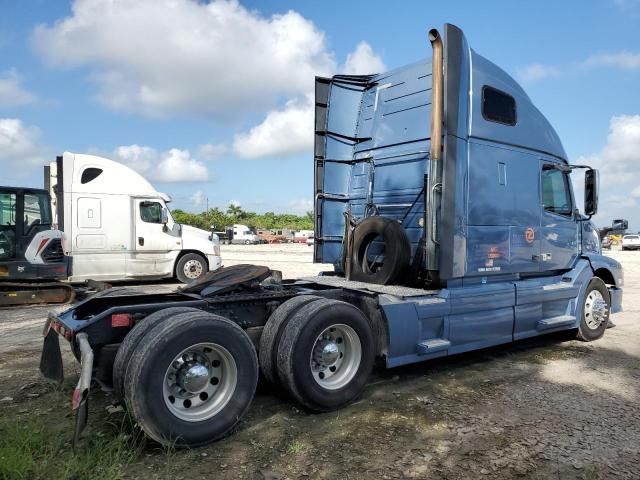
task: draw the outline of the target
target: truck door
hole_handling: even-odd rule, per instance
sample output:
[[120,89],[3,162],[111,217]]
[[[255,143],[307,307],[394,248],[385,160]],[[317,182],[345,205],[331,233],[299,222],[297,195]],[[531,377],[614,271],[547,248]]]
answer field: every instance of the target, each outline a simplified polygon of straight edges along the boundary
[[165,206],[157,200],[134,198],[132,207],[135,227],[133,231],[133,250],[127,261],[127,275],[135,277],[150,275],[167,275],[172,272],[173,262],[172,250],[180,249],[180,245],[176,245],[176,240],[179,244],[181,239],[171,236],[170,231],[166,231],[162,222],[162,211]]
[[540,248],[540,271],[564,270],[570,269],[578,254],[578,223],[575,218],[574,212],[575,208],[569,176],[569,171],[559,163],[541,160],[541,188],[542,212]]

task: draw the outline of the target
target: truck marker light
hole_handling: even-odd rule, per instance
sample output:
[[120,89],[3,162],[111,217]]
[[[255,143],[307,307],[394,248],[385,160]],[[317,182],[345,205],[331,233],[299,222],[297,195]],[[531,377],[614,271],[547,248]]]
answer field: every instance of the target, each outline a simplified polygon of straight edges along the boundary
[[127,313],[122,313],[118,314],[112,314],[111,320],[111,324],[112,328],[125,327],[129,327],[131,324],[131,315]]

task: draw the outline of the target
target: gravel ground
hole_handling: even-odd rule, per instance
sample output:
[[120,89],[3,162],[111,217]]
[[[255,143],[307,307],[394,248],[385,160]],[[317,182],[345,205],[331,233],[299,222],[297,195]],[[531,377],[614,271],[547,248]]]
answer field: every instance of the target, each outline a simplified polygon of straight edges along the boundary
[[[170,454],[151,447],[125,471],[127,478],[183,478],[187,479],[380,478],[458,479],[499,478],[563,479],[640,478],[640,289],[640,252],[611,252],[625,267],[624,312],[613,317],[617,326],[607,331],[603,339],[589,344],[577,341],[563,333],[439,360],[375,373],[361,400],[340,412],[310,415],[262,385],[249,413],[233,436],[208,447]],[[10,415],[29,415],[36,411],[51,412],[52,392],[32,398],[19,397],[24,385],[39,385],[36,368],[42,323],[47,307],[32,307],[0,311],[0,398],[10,396],[16,400],[7,404]],[[283,271],[285,277],[309,275],[326,268],[311,265],[311,248],[303,245],[275,246],[224,246],[224,264],[261,262]],[[113,419],[101,410],[111,397],[97,392],[92,407],[94,412],[88,434]],[[68,373],[73,377],[76,368],[66,355]],[[175,285],[161,284],[159,288],[171,288]]]

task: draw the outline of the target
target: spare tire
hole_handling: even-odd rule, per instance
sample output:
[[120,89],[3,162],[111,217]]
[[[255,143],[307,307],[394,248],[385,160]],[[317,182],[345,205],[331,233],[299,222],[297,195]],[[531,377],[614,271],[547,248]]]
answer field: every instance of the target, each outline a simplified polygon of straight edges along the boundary
[[[354,232],[352,259],[352,280],[385,285],[395,283],[407,271],[410,263],[411,250],[409,241],[402,225],[396,221],[385,217],[373,216],[367,218],[357,225]],[[370,248],[379,249],[384,247],[384,254],[373,255],[376,259],[372,261]]]

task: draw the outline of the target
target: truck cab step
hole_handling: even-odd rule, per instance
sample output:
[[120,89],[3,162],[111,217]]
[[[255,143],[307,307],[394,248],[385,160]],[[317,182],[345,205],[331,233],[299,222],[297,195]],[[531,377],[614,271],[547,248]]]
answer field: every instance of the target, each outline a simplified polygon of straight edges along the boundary
[[537,330],[546,330],[554,328],[563,327],[568,326],[576,322],[576,317],[571,315],[559,315],[561,316],[552,317],[544,319],[539,321],[537,326]]
[[447,340],[439,338],[427,340],[421,342],[417,344],[417,353],[420,355],[424,355],[442,351],[447,350],[450,346],[451,342]]

